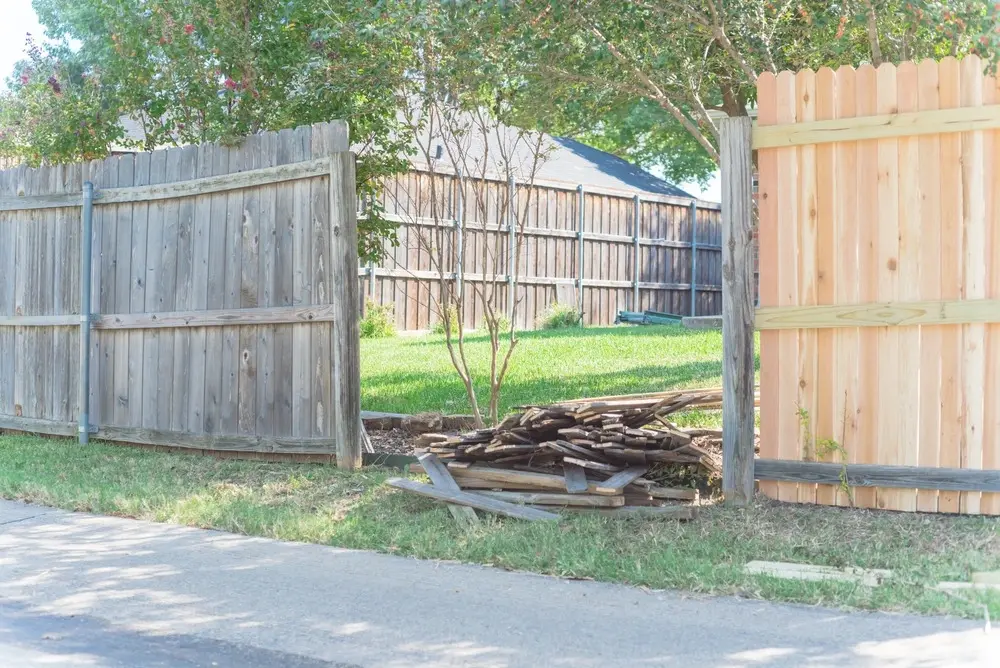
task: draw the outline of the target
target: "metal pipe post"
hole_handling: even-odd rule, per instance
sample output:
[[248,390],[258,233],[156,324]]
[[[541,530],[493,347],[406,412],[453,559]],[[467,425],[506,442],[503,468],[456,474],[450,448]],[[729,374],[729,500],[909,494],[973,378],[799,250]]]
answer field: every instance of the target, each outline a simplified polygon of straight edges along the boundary
[[578,303],[578,311],[581,318],[579,325],[584,326],[584,227],[585,221],[584,206],[585,202],[584,195],[584,188],[583,184],[579,184],[577,188],[578,196]]
[[79,398],[80,410],[78,426],[79,444],[86,445],[89,441],[90,422],[89,413],[91,309],[92,240],[94,187],[92,181],[83,183],[82,225],[81,244],[81,277],[80,342],[79,375]]

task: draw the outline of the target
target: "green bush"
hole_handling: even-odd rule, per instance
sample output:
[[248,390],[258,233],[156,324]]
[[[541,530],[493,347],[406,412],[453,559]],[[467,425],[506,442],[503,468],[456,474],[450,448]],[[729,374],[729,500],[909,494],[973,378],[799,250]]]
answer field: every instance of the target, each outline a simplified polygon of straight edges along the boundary
[[365,316],[360,320],[360,337],[364,339],[387,338],[396,336],[396,329],[394,321],[394,308],[392,304],[381,305],[371,300],[366,300]]
[[[453,305],[444,310],[451,325],[451,331],[453,335],[457,335],[459,329],[458,310],[456,306]],[[431,333],[442,335],[446,334],[445,322],[442,317],[432,325]]]
[[546,311],[539,316],[536,322],[536,326],[540,329],[559,329],[580,326],[582,319],[582,314],[575,307],[565,304],[561,304],[557,302],[552,304]]

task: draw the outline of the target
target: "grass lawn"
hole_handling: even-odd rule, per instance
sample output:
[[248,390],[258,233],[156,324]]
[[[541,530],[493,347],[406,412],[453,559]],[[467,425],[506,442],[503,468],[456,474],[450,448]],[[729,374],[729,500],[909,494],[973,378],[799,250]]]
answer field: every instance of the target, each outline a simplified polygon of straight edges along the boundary
[[[860,608],[982,616],[981,602],[987,603],[993,617],[1000,616],[1000,595],[979,593],[964,600],[928,590],[925,585],[942,580],[967,580],[970,571],[1000,569],[1000,523],[996,519],[935,516],[785,505],[763,501],[748,509],[706,508],[695,522],[625,520],[578,514],[556,524],[487,518],[480,529],[468,534],[459,530],[444,507],[382,485],[391,472],[375,469],[347,474],[326,466],[211,459],[194,455],[168,454],[117,446],[77,447],[72,441],[20,436],[0,436],[0,496],[84,511],[211,528],[257,536],[374,550],[418,557],[481,563],[510,569],[716,594],[733,594],[777,600]],[[889,568],[896,574],[890,583],[874,589],[840,583],[792,582],[742,574],[741,567],[752,559],[797,561],[823,565]]]
[[[522,332],[502,393],[501,412],[526,403],[548,403],[563,399],[687,388],[721,386],[722,336],[719,330],[689,330],[676,326],[626,326]],[[362,405],[365,410],[405,413],[428,411],[465,414],[469,409],[464,390],[450,361],[443,336],[425,335],[363,341],[361,351]],[[484,334],[467,337],[466,353],[485,399],[489,364],[489,340]]]

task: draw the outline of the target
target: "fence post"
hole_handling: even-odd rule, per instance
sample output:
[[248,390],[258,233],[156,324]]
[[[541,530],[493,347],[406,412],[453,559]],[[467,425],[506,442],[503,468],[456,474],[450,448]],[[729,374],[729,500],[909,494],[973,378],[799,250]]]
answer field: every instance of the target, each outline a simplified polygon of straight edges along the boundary
[[360,351],[357,268],[358,264],[358,240],[354,154],[344,151],[330,155],[330,235],[331,284],[335,287],[330,292],[333,315],[332,340],[334,382],[333,386],[334,418],[333,435],[336,447],[336,461],[338,468],[349,469],[359,468],[362,464],[360,424]]
[[747,116],[722,119],[720,145],[722,180],[723,378],[723,491],[726,503],[739,506],[746,505],[753,497],[754,475],[754,328],[752,262],[752,174],[751,121]]
[[508,234],[509,238],[508,251],[508,320],[513,324],[514,314],[516,283],[515,279],[516,269],[516,260],[515,256],[516,250],[516,215],[515,204],[516,188],[513,174],[508,177]]
[[638,312],[639,310],[639,286],[640,272],[639,268],[640,256],[639,238],[640,214],[640,197],[638,194],[633,197],[633,281],[632,310]]
[[578,196],[578,282],[578,311],[580,315],[580,325],[584,327],[584,226],[585,222],[584,203],[584,188],[583,184],[579,184],[577,188]]
[[690,205],[691,237],[691,300],[690,315],[693,317],[697,315],[697,293],[698,295],[697,283],[697,203],[693,200]]
[[79,374],[79,404],[78,439],[81,446],[89,443],[90,420],[89,416],[90,370],[91,307],[92,257],[92,222],[94,187],[92,182],[88,181],[83,184],[83,189],[80,278],[81,288]]

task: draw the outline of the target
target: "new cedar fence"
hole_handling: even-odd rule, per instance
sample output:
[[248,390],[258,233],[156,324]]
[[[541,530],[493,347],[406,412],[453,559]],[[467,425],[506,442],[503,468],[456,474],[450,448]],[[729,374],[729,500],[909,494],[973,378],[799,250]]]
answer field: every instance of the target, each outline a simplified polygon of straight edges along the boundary
[[[466,177],[418,166],[388,183],[382,198],[389,220],[399,223],[399,246],[386,246],[386,261],[361,270],[366,296],[380,304],[393,304],[398,328],[410,330],[430,328],[439,318],[432,298],[441,274],[434,265],[426,241],[434,227],[447,228],[444,243],[450,248],[464,248],[461,262],[451,253],[442,271],[452,280],[495,282],[509,313],[511,285],[519,303],[515,326],[533,329],[537,318],[555,302],[576,305],[584,314],[584,324],[607,325],[614,323],[619,311],[656,311],[684,315],[718,315],[721,310],[721,221],[719,204],[647,193],[637,194],[589,186],[537,180],[532,184]],[[479,327],[482,323],[482,306],[467,289],[464,327]],[[519,216],[512,220],[507,202],[513,202]],[[511,251],[515,242],[520,244],[520,253]],[[490,250],[484,261],[483,244]]]
[[[761,459],[747,462],[753,439],[734,441],[728,462],[735,500],[746,494],[745,472],[753,470],[765,495],[786,501],[934,512],[1000,514],[1000,130],[1000,88],[978,57],[898,65],[765,74],[758,81],[758,124],[752,139],[758,154],[760,193],[760,304],[755,321],[761,333]],[[748,180],[750,147],[747,140],[726,169],[730,182]],[[726,342],[744,339],[750,322],[733,316]],[[745,403],[745,380],[729,370],[733,392]],[[726,222],[736,230],[749,221],[749,212]],[[745,359],[743,350],[726,358],[727,368]],[[729,122],[727,136],[749,125]]]
[[[112,157],[100,162],[0,171],[0,428],[105,439],[115,441],[205,449],[282,453],[335,453],[340,466],[360,466],[359,426],[360,416],[356,203],[353,156],[348,152],[347,124],[336,122],[249,137],[240,147],[204,145]],[[85,202],[86,182],[93,183],[93,208]],[[92,218],[91,236],[85,235],[88,208]]]

